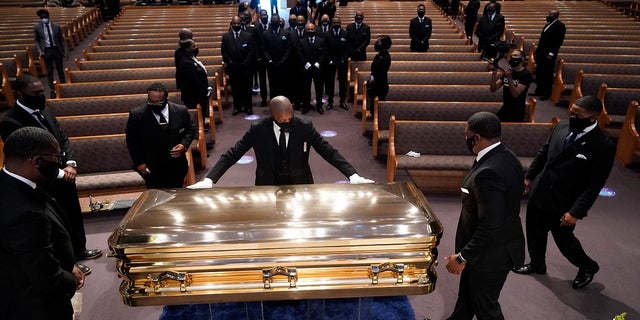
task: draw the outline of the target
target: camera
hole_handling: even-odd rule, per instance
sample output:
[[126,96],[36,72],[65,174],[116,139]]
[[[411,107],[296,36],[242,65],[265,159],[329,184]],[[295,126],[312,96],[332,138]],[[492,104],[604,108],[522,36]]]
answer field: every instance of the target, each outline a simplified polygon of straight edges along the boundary
[[497,48],[497,51],[503,55],[507,53],[511,50],[516,48],[516,44],[512,42],[502,41],[499,41],[492,43],[491,46]]

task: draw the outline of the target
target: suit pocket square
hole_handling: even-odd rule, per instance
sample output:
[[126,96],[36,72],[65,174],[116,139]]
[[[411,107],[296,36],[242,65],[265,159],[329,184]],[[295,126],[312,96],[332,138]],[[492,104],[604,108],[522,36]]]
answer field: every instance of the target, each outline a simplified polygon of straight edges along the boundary
[[576,157],[577,158],[585,160],[587,160],[587,157],[585,155],[581,154],[577,154]]
[[470,194],[469,193],[468,189],[464,188],[460,188],[461,192],[466,194]]

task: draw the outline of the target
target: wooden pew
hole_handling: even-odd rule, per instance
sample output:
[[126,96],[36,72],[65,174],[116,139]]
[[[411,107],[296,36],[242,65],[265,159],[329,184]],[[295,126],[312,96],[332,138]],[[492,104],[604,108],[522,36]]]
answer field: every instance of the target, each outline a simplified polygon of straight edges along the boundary
[[9,78],[8,73],[3,63],[0,62],[0,94],[6,103],[6,107],[13,107],[15,104],[16,99],[15,99]]
[[618,141],[616,153],[616,159],[623,165],[627,167],[632,164],[640,162],[640,137],[639,133],[640,123],[640,106],[637,101],[632,101],[628,107],[624,123]]
[[[625,74],[596,74],[586,73],[581,70],[579,70],[574,81],[574,88],[569,103],[569,107],[579,98],[586,95],[597,95],[599,90],[600,90],[601,84],[606,83],[609,87],[624,88],[640,88],[640,74],[631,75]],[[628,101],[627,101],[624,108],[626,108]]]
[[640,100],[640,88],[620,88],[610,87],[605,83],[603,83],[598,93],[598,97],[603,103],[603,110],[598,119],[599,126],[606,131],[615,139],[619,137],[621,128],[623,127],[627,107],[630,101]]

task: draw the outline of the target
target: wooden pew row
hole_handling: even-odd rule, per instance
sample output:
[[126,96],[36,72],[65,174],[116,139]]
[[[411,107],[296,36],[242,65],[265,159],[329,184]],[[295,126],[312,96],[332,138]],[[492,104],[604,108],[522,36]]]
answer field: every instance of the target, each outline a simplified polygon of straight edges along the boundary
[[[373,157],[378,159],[380,147],[384,144],[388,142],[389,137],[390,117],[393,115],[397,120],[448,121],[466,121],[469,117],[477,112],[484,111],[495,113],[501,108],[502,102],[470,102],[448,101],[443,102],[407,101],[380,101],[376,98],[374,105],[372,136]],[[535,99],[530,98],[528,104],[530,106],[527,111],[526,122],[535,122]]]
[[[579,98],[586,95],[597,95],[603,83],[606,83],[609,87],[624,88],[640,88],[640,74],[600,74],[586,73],[581,70],[579,70],[574,81],[574,88],[569,103],[569,107]],[[628,102],[627,100],[624,107],[626,112],[626,107]]]
[[[144,59],[153,58],[170,58],[174,59],[175,48],[171,50],[159,50],[137,51],[100,52],[91,52],[83,51],[83,56],[85,61],[108,60]],[[219,60],[222,60],[220,47],[215,48],[200,48],[200,57],[219,57]]]
[[598,119],[599,126],[606,131],[615,139],[619,137],[621,129],[624,123],[624,120],[628,105],[630,101],[640,100],[640,88],[620,88],[610,87],[605,83],[603,83],[597,95],[603,103],[603,110]]
[[0,61],[0,110],[3,107],[13,107],[15,104],[15,99],[9,78],[8,73],[3,63]]
[[639,132],[640,126],[640,106],[637,101],[632,101],[628,107],[624,123],[618,141],[616,153],[616,159],[623,165],[628,167],[633,164],[640,163],[640,136]]
[[[178,42],[175,37],[172,39],[168,39],[161,41],[157,41],[150,44],[139,43],[118,45],[107,45],[99,42],[89,45],[87,52],[114,52],[147,51],[153,50],[154,51],[160,50],[167,51],[175,51],[178,47]],[[219,41],[208,41],[204,42],[196,41],[201,51],[211,48],[219,48],[222,43]],[[220,55],[219,49],[218,53],[209,55]]]
[[577,73],[581,70],[586,73],[603,74],[635,75],[640,74],[640,64],[620,64],[598,63],[579,63],[567,62],[563,59],[560,59],[557,66],[551,93],[550,101],[556,104],[559,102],[563,94],[570,93],[574,87],[574,80],[576,79]]
[[[163,67],[175,67],[175,60],[172,54],[172,57],[158,58],[123,59],[111,60],[101,60],[89,61],[76,59],[75,61],[77,70],[97,70],[120,69],[133,69],[140,68]],[[222,65],[222,56],[198,56],[199,60],[206,66]]]
[[[446,193],[459,193],[460,182],[471,166],[475,157],[469,153],[462,136],[467,125],[466,121],[421,121],[397,120],[391,115],[388,149],[387,166],[387,182],[394,182],[396,170],[407,170],[420,189],[426,192]],[[550,123],[503,123],[501,139],[502,143],[516,154],[522,163],[524,169],[528,168],[539,149],[547,140],[557,120]],[[420,157],[412,157],[405,155],[410,151],[420,153]]]

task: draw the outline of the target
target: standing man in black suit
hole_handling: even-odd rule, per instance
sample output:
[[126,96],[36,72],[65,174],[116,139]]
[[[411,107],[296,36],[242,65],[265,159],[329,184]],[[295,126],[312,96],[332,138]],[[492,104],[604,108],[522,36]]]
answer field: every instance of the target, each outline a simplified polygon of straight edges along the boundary
[[335,92],[336,71],[337,73],[339,92],[339,107],[345,110],[349,110],[346,104],[347,87],[348,59],[350,44],[349,38],[345,30],[341,28],[341,21],[339,17],[333,17],[332,24],[330,31],[325,35],[326,49],[327,47],[328,62],[323,70],[324,75],[325,89],[327,94],[328,102],[326,109],[332,110]]
[[0,217],[0,272],[6,276],[3,282],[3,289],[0,294],[0,319],[28,319],[33,320],[56,319],[72,319],[73,314],[71,299],[77,290],[83,287],[86,275],[74,264],[75,259],[66,217],[56,202],[40,188],[49,182],[56,179],[59,162],[64,159],[55,137],[45,130],[33,127],[25,127],[17,130],[6,139],[4,147],[5,163],[0,175],[0,206],[2,210]]
[[203,63],[197,59],[199,49],[195,41],[191,39],[184,40],[186,41],[181,41],[181,45],[184,50],[178,71],[177,78],[181,84],[181,99],[188,109],[196,109],[198,104],[200,104],[203,119],[207,119],[209,115],[209,98],[212,93],[212,87],[209,86],[207,75],[207,70]]
[[374,45],[374,48],[377,53],[371,64],[371,73],[367,82],[367,110],[371,115],[373,112],[373,105],[375,97],[377,97],[381,100],[385,100],[389,90],[388,75],[388,71],[391,65],[391,57],[388,51],[392,45],[392,41],[390,37],[385,35],[380,35]]
[[248,114],[252,114],[252,75],[255,68],[255,45],[251,34],[245,31],[241,30],[241,18],[235,15],[230,22],[231,30],[222,36],[221,51],[227,74],[229,75],[234,105],[232,114],[236,115],[243,111]]
[[354,18],[354,22],[349,24],[346,29],[348,35],[351,43],[351,49],[350,56],[353,61],[366,61],[366,50],[370,42],[371,33],[370,28],[367,24],[363,22],[364,16],[361,11],[356,11]]
[[411,19],[409,29],[409,34],[411,39],[410,48],[411,52],[427,52],[429,48],[429,40],[431,36],[432,32],[432,20],[428,17],[425,16],[425,6],[421,3],[417,8],[417,17]]
[[264,185],[314,184],[310,166],[308,162],[311,148],[315,149],[320,156],[343,173],[353,183],[372,183],[373,181],[359,176],[356,171],[339,152],[330,145],[316,130],[311,122],[303,118],[294,117],[292,105],[286,97],[279,96],[271,100],[269,105],[271,116],[260,120],[252,124],[250,128],[236,144],[220,157],[214,167],[202,181],[187,187],[195,189],[212,187],[213,183],[217,183],[224,173],[242,157],[249,149],[254,148],[257,163],[255,185]]
[[[98,258],[102,255],[102,251],[97,249],[86,250],[86,238],[82,214],[75,182],[77,167],[83,165],[75,162],[72,148],[68,138],[61,129],[59,123],[46,107],[46,98],[44,94],[44,85],[40,80],[27,74],[23,74],[14,81],[14,88],[18,98],[15,106],[6,113],[0,122],[0,135],[5,142],[10,134],[22,127],[35,127],[42,128],[50,132],[56,139],[60,147],[65,154],[65,160],[60,164],[57,177],[53,182],[43,186],[46,192],[54,198],[60,206],[70,224],[68,230],[71,236],[76,261]],[[79,268],[86,274],[91,273],[91,268],[78,263]]]
[[174,57],[176,72],[175,74],[176,78],[176,88],[181,90],[181,85],[180,80],[178,77],[180,64],[185,54],[186,47],[182,43],[187,40],[193,39],[193,34],[191,30],[183,27],[179,33],[179,40],[178,47],[174,53]]
[[456,232],[455,253],[445,258],[447,262],[446,269],[453,274],[461,274],[458,297],[454,310],[449,319],[472,319],[474,315],[479,319],[504,319],[498,299],[510,269],[521,266],[524,261],[524,237],[519,215],[523,186],[523,176],[522,165],[516,156],[500,142],[501,130],[500,120],[493,113],[479,112],[469,118],[465,132],[466,143],[471,153],[477,155],[473,165],[462,182],[462,208]]
[[473,30],[478,20],[478,11],[480,7],[480,0],[470,0],[464,10],[465,34],[467,38],[473,38]]
[[267,68],[269,83],[270,98],[272,99],[277,96],[284,95],[288,95],[287,84],[287,78],[290,71],[289,61],[291,49],[290,44],[290,31],[280,26],[280,17],[276,14],[272,15],[269,29],[263,32],[263,39],[262,50]]
[[477,26],[476,35],[479,39],[478,50],[481,50],[483,58],[494,59],[497,54],[497,48],[493,45],[500,40],[505,28],[505,21],[503,16],[497,12],[495,3],[489,3],[487,10],[487,14],[482,16],[479,21]]
[[559,15],[559,10],[550,10],[546,18],[547,23],[543,29],[539,39],[535,54],[536,71],[536,88],[535,95],[539,95],[541,100],[547,100],[551,93],[554,75],[555,63],[557,59],[558,52],[565,38],[566,28],[564,24],[558,19]]
[[302,81],[305,85],[302,89],[302,105],[303,109],[302,114],[305,114],[309,111],[311,98],[311,82],[313,81],[315,90],[316,106],[317,113],[324,114],[322,98],[323,92],[322,72],[321,67],[324,66],[326,58],[326,52],[324,39],[316,35],[314,24],[308,23],[306,26],[306,34],[307,38],[299,41],[298,48],[299,57],[303,71],[303,76]]
[[174,188],[181,188],[188,169],[187,159],[185,154],[195,136],[196,128],[186,107],[168,102],[168,90],[162,83],[152,83],[147,90],[148,97],[146,105],[135,108],[130,111],[126,127],[126,140],[130,155],[133,161],[134,169],[144,178],[147,189]]
[[616,146],[611,140],[598,126],[597,119],[603,108],[601,101],[593,96],[585,96],[576,100],[569,110],[571,115],[568,121],[561,121],[554,129],[547,143],[541,148],[525,175],[525,191],[529,192],[526,220],[527,243],[531,262],[513,271],[520,274],[546,274],[545,256],[548,232],[551,232],[557,246],[570,263],[579,268],[578,274],[572,284],[575,289],[587,286],[599,270],[599,265],[587,255],[573,232],[579,220],[587,216],[588,211],[596,200],[609,175],[613,164]]
[[54,80],[53,70],[55,65],[60,83],[65,83],[66,79],[64,71],[63,58],[67,58],[68,51],[66,42],[59,25],[49,20],[50,15],[48,10],[44,9],[37,10],[37,16],[41,19],[41,22],[34,25],[34,34],[36,47],[38,48],[39,56],[43,58],[46,66],[48,83],[52,98],[56,97],[55,89],[53,84]]
[[256,55],[257,78],[259,82],[259,88],[261,99],[261,107],[267,107],[267,63],[262,49],[265,41],[264,34],[269,28],[268,14],[266,10],[263,9],[259,11],[259,23],[255,25],[252,29],[256,52],[255,57]]

